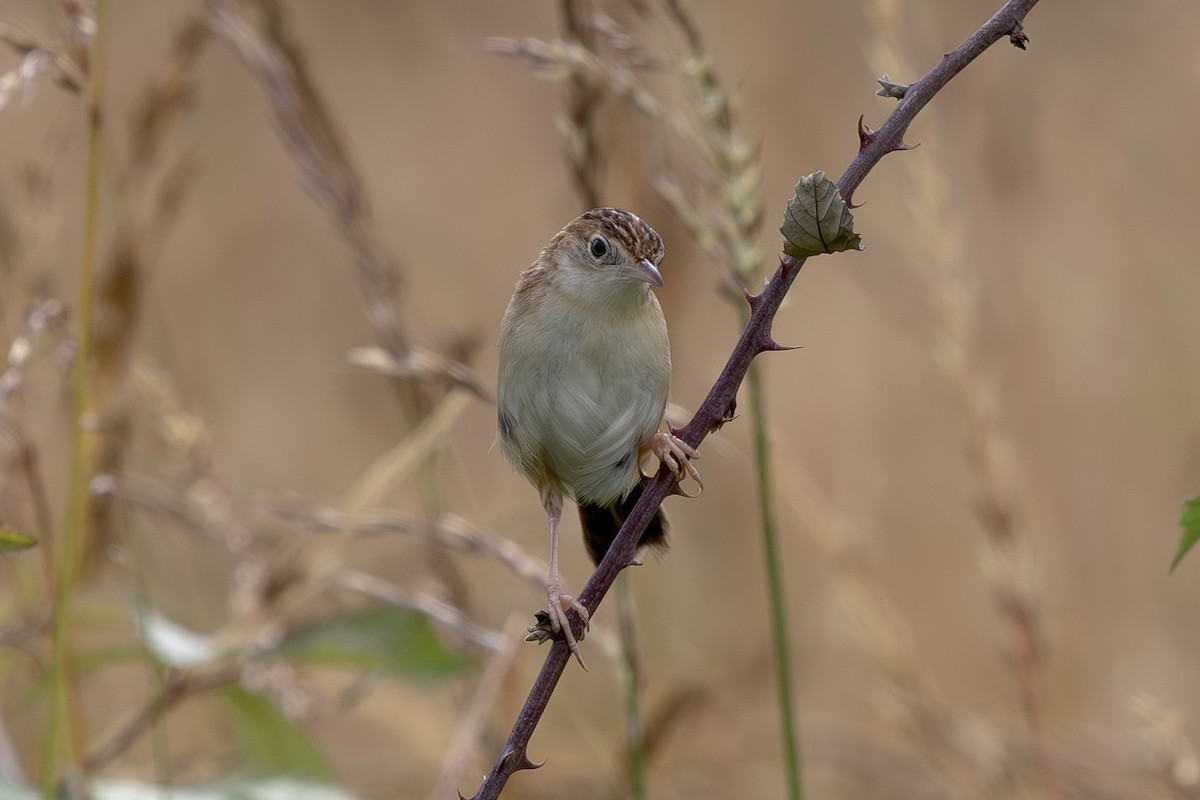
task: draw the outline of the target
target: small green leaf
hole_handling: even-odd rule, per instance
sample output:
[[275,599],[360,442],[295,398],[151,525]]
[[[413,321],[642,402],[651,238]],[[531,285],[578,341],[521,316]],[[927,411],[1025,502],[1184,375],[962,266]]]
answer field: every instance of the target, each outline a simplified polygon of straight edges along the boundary
[[291,633],[282,643],[278,651],[286,657],[305,663],[360,668],[377,668],[400,677],[422,680],[431,680],[450,676],[471,665],[471,661],[448,650],[440,641],[424,615],[414,611],[387,605],[377,605],[327,619]]
[[818,254],[863,249],[859,235],[853,229],[853,217],[848,205],[841,196],[835,183],[827,179],[823,170],[799,179],[793,197],[788,201],[780,231],[784,237],[784,252],[799,260]]
[[276,703],[262,695],[234,685],[221,690],[230,714],[235,737],[241,754],[252,769],[261,774],[281,774],[332,781],[333,772],[319,748],[299,725],[283,713]]
[[0,522],[0,552],[7,551],[18,551],[34,547],[38,543],[34,538]]
[[1200,494],[1185,501],[1179,523],[1183,529],[1183,533],[1179,548],[1169,568],[1172,573],[1185,555],[1200,538]]

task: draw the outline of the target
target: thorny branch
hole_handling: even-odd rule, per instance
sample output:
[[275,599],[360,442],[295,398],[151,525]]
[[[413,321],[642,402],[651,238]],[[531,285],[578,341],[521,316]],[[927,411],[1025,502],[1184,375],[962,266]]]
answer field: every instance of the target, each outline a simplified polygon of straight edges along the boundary
[[[1009,0],[967,40],[950,52],[923,77],[908,86],[897,106],[875,132],[860,124],[860,150],[836,183],[842,196],[848,203],[867,174],[887,153],[908,148],[903,137],[914,117],[946,84],[994,43],[1007,36],[1013,45],[1024,49],[1028,41],[1020,24],[1038,0]],[[716,382],[689,424],[676,434],[696,447],[706,436],[722,425],[754,357],[764,351],[778,349],[770,333],[774,315],[805,262],[786,255],[760,295],[748,298],[752,308],[750,319]],[[538,767],[527,755],[527,746],[571,655],[564,638],[554,643],[503,748],[472,800],[495,800],[514,771]],[[620,571],[632,562],[638,538],[674,484],[674,477],[666,467],[661,468],[627,519],[618,536],[578,597],[593,616]],[[583,631],[578,617],[571,611],[570,619],[577,635]]]

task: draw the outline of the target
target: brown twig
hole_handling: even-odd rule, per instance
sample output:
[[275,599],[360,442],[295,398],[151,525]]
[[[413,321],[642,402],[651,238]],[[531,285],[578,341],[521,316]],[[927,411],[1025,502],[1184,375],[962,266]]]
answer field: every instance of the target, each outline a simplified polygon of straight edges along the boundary
[[[206,0],[212,29],[235,52],[264,88],[282,139],[313,193],[326,206],[342,237],[354,254],[360,283],[367,305],[367,316],[380,337],[383,346],[396,361],[405,364],[414,344],[399,302],[399,274],[396,264],[381,242],[370,214],[367,197],[359,176],[348,159],[332,119],[308,79],[298,52],[288,41],[283,30],[280,8],[272,2],[263,3],[267,16],[266,32],[260,32],[249,20],[235,0]],[[467,365],[456,363],[453,369],[443,369],[440,376],[477,394],[484,384]],[[411,399],[416,419],[424,416],[431,410],[429,401],[417,391]]]
[[[872,131],[860,126],[860,150],[836,183],[842,196],[848,203],[867,174],[888,153],[907,148],[903,136],[914,117],[947,83],[1000,38],[1015,36],[1037,0],[1010,0],[964,42],[943,57],[939,64],[910,86],[904,97],[878,130]],[[692,420],[677,434],[691,446],[698,446],[707,434],[721,426],[754,357],[764,351],[780,349],[771,336],[771,323],[781,303],[805,262],[785,255],[761,294],[750,298],[751,316],[726,365]],[[558,639],[552,647],[503,748],[472,800],[495,800],[514,771],[537,767],[526,754],[529,740],[546,707],[571,654],[565,639]],[[577,599],[593,614],[621,570],[632,562],[638,538],[674,484],[673,475],[664,465],[643,494],[608,551]],[[583,626],[573,611],[570,616],[574,630],[581,634]]]
[[[86,79],[86,68],[75,58],[39,40],[27,31],[4,21],[0,21],[0,41],[6,44],[22,56],[26,72],[35,71],[40,72],[44,69],[52,70],[57,83],[64,88],[76,93],[81,93]],[[82,52],[86,62],[87,52],[85,48]]]
[[82,765],[82,772],[89,774],[102,769],[127,750],[145,732],[170,710],[186,698],[217,689],[235,682],[238,677],[238,668],[234,668],[203,675],[196,675],[183,672],[171,672],[160,692],[129,718],[125,724],[85,756]]
[[349,533],[364,536],[397,534],[423,534],[444,548],[492,557],[539,591],[546,591],[547,567],[544,562],[522,549],[516,542],[478,527],[461,516],[446,513],[431,521],[422,521],[403,513],[381,509],[369,509],[352,516],[334,508],[308,508],[294,498],[281,504],[275,512],[280,518],[316,531]]
[[[601,99],[600,88],[592,75],[585,71],[572,72],[569,80],[568,115],[566,122],[566,159],[571,171],[574,186],[586,210],[600,205],[600,178],[602,162],[595,122]],[[559,7],[566,39],[589,51],[594,51],[594,36],[590,0],[560,0]]]
[[[142,317],[147,273],[152,269],[198,170],[198,161],[188,153],[167,162],[161,157],[162,143],[186,110],[194,66],[210,36],[207,27],[193,19],[181,29],[172,42],[166,67],[151,80],[136,104],[130,119],[132,132],[128,160],[116,173],[116,234],[98,278],[96,317],[100,321],[93,333],[93,410],[100,433],[87,448],[87,475],[124,473],[131,424],[121,389],[130,382],[136,337]],[[81,545],[80,563],[90,568],[102,562],[111,540],[117,536],[116,508],[107,498],[96,496],[89,506],[90,521],[86,540]]]
[[375,234],[358,176],[345,160],[330,120],[311,94],[305,93],[292,59],[252,25],[234,0],[206,0],[213,31],[228,44],[264,87],[282,138],[314,194],[330,209],[342,235],[353,250],[369,308],[368,315],[389,351],[402,356],[411,347],[411,338],[398,304],[396,267]]

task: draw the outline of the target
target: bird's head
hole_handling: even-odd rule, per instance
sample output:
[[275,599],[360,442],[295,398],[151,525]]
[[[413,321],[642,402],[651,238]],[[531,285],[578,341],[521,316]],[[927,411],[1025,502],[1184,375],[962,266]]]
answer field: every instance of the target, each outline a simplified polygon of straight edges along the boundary
[[631,212],[612,208],[597,208],[583,214],[571,222],[551,241],[542,258],[556,267],[561,285],[571,293],[587,297],[637,300],[645,297],[650,285],[663,287],[663,280],[658,268],[664,254],[663,242],[657,232],[639,217]]

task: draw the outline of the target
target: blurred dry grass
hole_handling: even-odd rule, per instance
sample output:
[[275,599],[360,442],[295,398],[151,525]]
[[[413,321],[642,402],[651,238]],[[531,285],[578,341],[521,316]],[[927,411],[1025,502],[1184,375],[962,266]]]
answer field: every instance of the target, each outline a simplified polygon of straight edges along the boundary
[[[995,612],[960,389],[940,366],[946,329],[928,266],[947,257],[914,175],[942,174],[946,225],[962,238],[962,269],[977,289],[975,369],[995,394],[998,427],[1020,466],[1013,476],[1046,639],[1045,727],[1073,797],[1200,797],[1200,776],[1186,772],[1186,740],[1168,735],[1178,713],[1188,734],[1200,736],[1198,559],[1167,578],[1180,501],[1200,488],[1200,274],[1195,219],[1199,210],[1200,6],[1156,0],[1140,5],[1044,1],[1029,18],[1030,52],[993,49],[948,88],[909,133],[920,149],[888,157],[855,197],[867,252],[810,262],[775,325],[777,339],[805,349],[766,357],[809,787],[813,797],[1016,797],[1031,789],[1011,774],[1023,726],[1004,624]],[[407,425],[390,383],[345,361],[347,350],[374,342],[347,249],[280,146],[260,90],[226,47],[210,45],[197,57],[194,94],[158,151],[197,165],[175,218],[147,257],[130,350],[156,360],[206,430],[203,463],[241,517],[275,532],[279,552],[292,552],[296,535],[268,514],[282,492],[296,491],[312,504],[340,506],[371,461],[398,442]],[[484,49],[487,36],[557,35],[552,3],[288,3],[294,37],[364,180],[382,243],[400,259],[408,327],[425,347],[446,350],[465,337],[482,341],[472,365],[494,375],[493,339],[515,277],[554,230],[579,211],[555,123],[565,90]],[[693,699],[651,763],[653,797],[777,797],[782,790],[746,428],[734,422],[705,446],[705,495],[669,504],[678,531],[670,559],[635,570],[650,714],[683,691]],[[743,130],[761,138],[767,253],[778,243],[772,226],[797,176],[821,168],[834,173],[853,155],[855,118],[882,119],[892,102],[872,96],[880,34],[868,5],[745,3],[732,10],[704,1],[695,7],[724,84],[735,91]],[[33,296],[73,297],[83,179],[82,103],[45,84],[28,105],[0,111],[0,342],[16,339]],[[664,304],[675,350],[674,402],[696,404],[721,367],[735,334],[735,315],[715,290],[720,279],[650,183],[678,154],[656,126],[618,102],[607,103],[596,125],[607,161],[601,201],[638,210],[666,239]],[[347,676],[321,672],[301,676],[318,701],[309,723],[346,785],[371,797],[421,797],[432,786],[474,679],[433,687],[386,683],[346,712],[333,701]],[[598,669],[569,671],[531,748],[548,766],[513,780],[513,797],[610,797],[621,790],[621,723],[614,672]],[[165,70],[174,34],[203,10],[195,3],[126,0],[115,7],[106,174],[106,253],[117,247],[121,205],[113,178],[138,157],[130,115],[142,91]],[[444,508],[543,555],[543,518],[533,491],[492,452],[493,409],[477,401],[459,417],[446,465]],[[458,574],[446,593],[491,628],[543,599],[488,559],[454,557],[454,572],[421,540],[376,538],[352,549],[348,559],[400,585],[428,589]],[[141,570],[155,605],[200,630],[214,627],[228,614],[229,581],[215,548],[178,529],[142,521]],[[21,410],[57,514],[63,490],[66,392],[53,358],[41,358],[26,377]],[[925,68],[994,10],[995,0],[913,4],[886,45]],[[212,777],[228,767],[218,721],[199,701],[168,718],[179,779]],[[957,751],[941,757],[908,728],[884,652],[901,653],[933,706],[952,718]],[[83,700],[96,733],[108,730],[142,699],[143,668],[100,672]],[[167,471],[147,404],[130,386],[113,390],[131,423],[122,469],[146,476]],[[501,736],[541,659],[532,645],[521,652],[493,719]],[[20,682],[16,666],[3,677],[6,722],[21,751],[37,739],[36,714],[10,694]],[[130,596],[125,568],[115,568],[87,590],[88,601],[117,615]],[[10,0],[3,13],[48,39],[56,29],[50,3]],[[153,775],[146,742],[109,769],[115,774]],[[401,486],[383,504],[417,513],[428,498]],[[569,548],[563,570],[578,585],[588,572],[582,548]],[[16,486],[1,495],[27,526]]]

